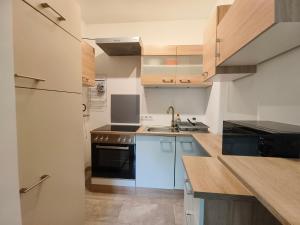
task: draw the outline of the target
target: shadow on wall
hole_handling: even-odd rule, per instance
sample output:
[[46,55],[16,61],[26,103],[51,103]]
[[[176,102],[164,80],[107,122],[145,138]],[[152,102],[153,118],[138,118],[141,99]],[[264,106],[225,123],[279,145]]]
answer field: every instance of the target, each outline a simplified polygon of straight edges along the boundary
[[144,93],[145,91],[145,104],[144,106],[147,113],[154,114],[165,114],[168,106],[172,105],[175,107],[175,111],[181,114],[185,114],[204,115],[207,107],[208,101],[207,95],[205,89],[199,88],[145,88]]
[[286,123],[296,124],[300,125],[300,98],[300,79],[299,74],[300,66],[299,62],[300,54],[300,48],[297,48],[262,64],[258,65],[258,72],[252,76],[231,83],[228,89],[228,102],[226,119],[232,119],[233,115],[237,119],[243,119],[241,115],[255,116],[255,119],[264,120],[271,120]]
[[139,56],[108,56],[107,54],[103,53],[97,56],[96,57],[96,74],[101,74],[109,76],[111,78],[123,78],[136,77],[140,77],[141,71],[141,57]]

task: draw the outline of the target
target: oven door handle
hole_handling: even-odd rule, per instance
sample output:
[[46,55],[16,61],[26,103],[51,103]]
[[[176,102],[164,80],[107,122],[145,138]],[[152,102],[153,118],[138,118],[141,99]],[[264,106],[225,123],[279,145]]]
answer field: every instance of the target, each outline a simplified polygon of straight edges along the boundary
[[96,145],[96,149],[105,149],[116,150],[120,150],[129,151],[129,147],[125,147],[115,146],[108,146]]

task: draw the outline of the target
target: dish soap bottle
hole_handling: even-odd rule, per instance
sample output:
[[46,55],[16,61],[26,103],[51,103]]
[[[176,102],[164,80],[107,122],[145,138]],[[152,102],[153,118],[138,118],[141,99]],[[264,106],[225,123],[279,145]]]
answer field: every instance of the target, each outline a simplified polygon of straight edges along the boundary
[[181,122],[180,115],[178,112],[176,115],[175,123],[177,124]]

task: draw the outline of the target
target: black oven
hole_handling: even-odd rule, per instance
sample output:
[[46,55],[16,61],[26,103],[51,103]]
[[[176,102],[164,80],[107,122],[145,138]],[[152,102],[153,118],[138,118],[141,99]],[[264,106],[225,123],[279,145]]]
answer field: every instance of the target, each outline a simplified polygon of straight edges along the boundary
[[125,179],[135,179],[135,145],[134,136],[128,136],[113,134],[108,135],[92,135],[92,150],[91,154],[92,162],[92,177],[112,178]]
[[300,158],[300,127],[298,126],[268,121],[223,121],[223,133],[222,154],[227,155],[256,156],[280,157],[287,158]]

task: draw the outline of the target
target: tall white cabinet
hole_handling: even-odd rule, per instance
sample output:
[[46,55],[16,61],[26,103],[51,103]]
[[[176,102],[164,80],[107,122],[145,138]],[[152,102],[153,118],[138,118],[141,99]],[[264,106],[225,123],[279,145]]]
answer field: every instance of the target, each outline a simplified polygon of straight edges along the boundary
[[37,182],[43,174],[50,175],[49,179],[27,193],[20,194],[23,225],[84,225],[84,164],[81,93],[81,67],[80,28],[80,14],[76,6],[76,2],[71,0],[49,1],[48,4],[65,17],[66,21],[59,21],[56,14],[52,12],[50,8],[43,8],[38,1],[32,0],[28,1],[20,0],[14,0],[13,5],[14,29],[14,53],[15,73],[19,76],[15,78],[16,90],[16,106],[20,188],[29,187]]

